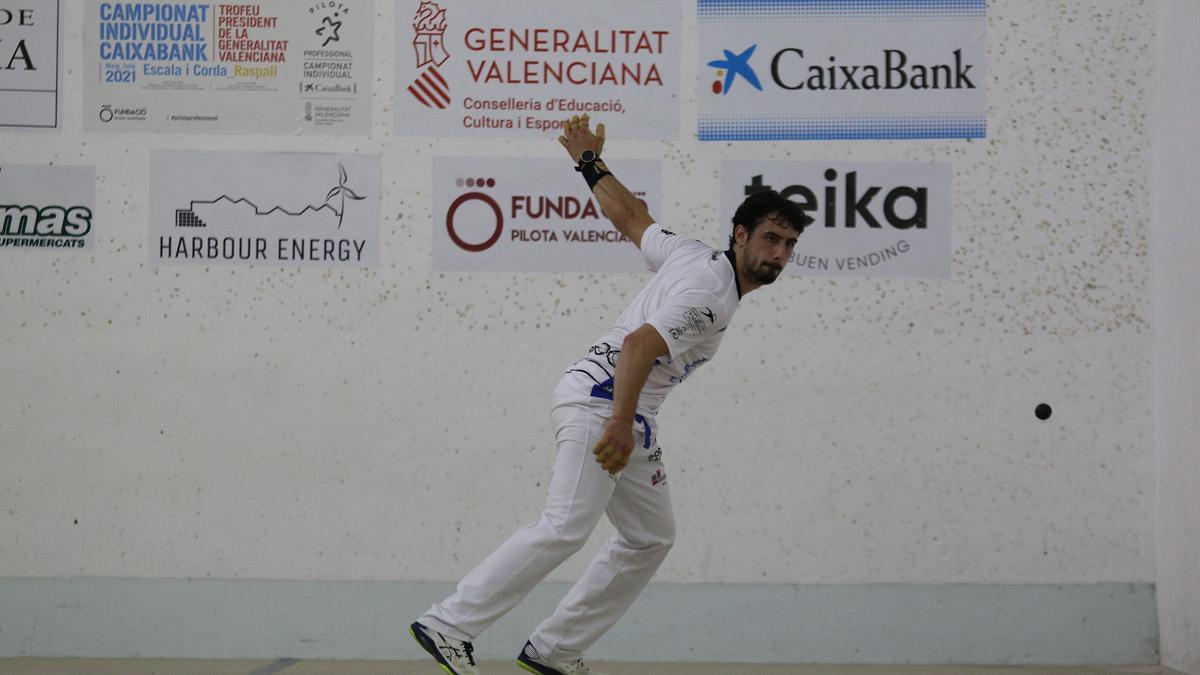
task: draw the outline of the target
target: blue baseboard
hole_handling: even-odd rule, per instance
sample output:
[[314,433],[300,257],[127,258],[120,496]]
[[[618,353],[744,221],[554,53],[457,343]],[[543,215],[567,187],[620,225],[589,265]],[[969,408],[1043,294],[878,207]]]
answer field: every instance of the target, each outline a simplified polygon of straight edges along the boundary
[[[1040,664],[1155,664],[1160,661],[1154,584],[1000,585],[890,585],[684,584],[653,583],[619,624],[588,653],[591,658],[604,660],[811,663]],[[450,583],[217,580],[112,579],[104,578],[48,579],[4,578],[0,580],[0,658],[25,656],[225,659],[260,658],[416,660],[425,655],[406,633],[411,620],[454,589]],[[543,584],[521,605],[475,642],[482,659],[512,659],[530,632],[555,606],[568,588],[567,584]]]

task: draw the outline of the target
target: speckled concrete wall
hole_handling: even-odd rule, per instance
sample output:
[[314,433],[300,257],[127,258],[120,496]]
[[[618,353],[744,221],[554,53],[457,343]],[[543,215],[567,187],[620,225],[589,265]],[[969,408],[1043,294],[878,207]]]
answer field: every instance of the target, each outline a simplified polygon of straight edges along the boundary
[[[3,252],[0,418],[0,577],[62,576],[454,580],[514,529],[537,515],[553,451],[547,415],[550,391],[560,372],[600,334],[646,279],[638,275],[442,274],[431,272],[431,165],[436,155],[561,156],[556,143],[399,140],[391,132],[393,5],[378,0],[375,131],[369,140],[80,134],[81,10],[70,2],[64,28],[64,132],[0,135],[0,162],[97,166],[96,251],[82,255]],[[998,0],[989,6],[989,138],[984,141],[720,144],[627,142],[612,125],[607,154],[618,173],[622,158],[664,158],[665,224],[719,243],[717,168],[725,158],[948,161],[954,170],[954,275],[942,281],[791,279],[748,296],[717,360],[675,393],[660,417],[679,523],[679,542],[657,578],[667,581],[830,583],[891,582],[1039,583],[1148,582],[1154,579],[1147,111],[1154,67],[1152,7],[1147,2]],[[382,265],[364,272],[148,265],[148,162],[151,148],[382,152],[384,170]],[[685,2],[684,82],[695,78],[694,6]],[[695,124],[695,98],[683,100],[683,127]],[[580,555],[553,577],[571,579],[584,563]],[[1042,401],[1055,411],[1044,423],[1032,413]]]
[[1154,402],[1158,479],[1156,487],[1157,598],[1163,665],[1191,675],[1200,675],[1200,417],[1200,321],[1200,280],[1195,271],[1200,252],[1200,194],[1194,189],[1195,178],[1200,172],[1200,135],[1195,112],[1200,104],[1200,47],[1194,37],[1200,23],[1200,4],[1187,0],[1169,0],[1158,5],[1157,87],[1154,110],[1153,273],[1155,332]]

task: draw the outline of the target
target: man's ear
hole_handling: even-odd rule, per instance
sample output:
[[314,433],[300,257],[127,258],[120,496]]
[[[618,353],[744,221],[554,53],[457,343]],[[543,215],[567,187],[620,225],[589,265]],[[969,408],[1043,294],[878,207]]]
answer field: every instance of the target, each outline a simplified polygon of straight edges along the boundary
[[736,224],[734,231],[734,237],[735,243],[744,246],[750,235],[744,225],[740,224]]

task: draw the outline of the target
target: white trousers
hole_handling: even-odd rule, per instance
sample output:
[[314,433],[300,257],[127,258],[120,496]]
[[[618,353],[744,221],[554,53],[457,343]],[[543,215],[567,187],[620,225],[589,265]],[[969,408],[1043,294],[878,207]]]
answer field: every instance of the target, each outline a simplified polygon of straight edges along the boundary
[[517,531],[461,580],[454,595],[435,605],[418,621],[456,639],[472,640],[518,604],[542,579],[583,546],[602,515],[606,514],[617,530],[555,610],[533,633],[529,640],[543,657],[553,660],[576,660],[616,622],[641,592],[668,553],[674,539],[674,521],[654,419],[639,417],[635,427],[635,447],[627,467],[614,479],[596,461],[591,451],[611,413],[611,402],[584,394],[573,374],[568,374],[556,389],[551,419],[556,432],[557,454],[549,484],[549,494],[539,520]]

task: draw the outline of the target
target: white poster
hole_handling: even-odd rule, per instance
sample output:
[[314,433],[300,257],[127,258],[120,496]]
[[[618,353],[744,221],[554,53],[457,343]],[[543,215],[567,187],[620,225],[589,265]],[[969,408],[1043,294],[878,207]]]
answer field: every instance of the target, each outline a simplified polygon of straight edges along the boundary
[[95,204],[95,171],[93,167],[64,166],[35,166],[3,164],[0,168],[0,252],[18,249],[24,250],[57,251],[66,250],[81,251],[94,249],[93,213]]
[[[561,160],[517,158],[440,157],[434,160],[434,186],[433,241],[434,269],[452,271],[559,272],[601,273],[646,271],[639,250],[604,217],[581,175],[574,171],[572,163],[565,156]],[[635,195],[646,203],[651,215],[661,215],[661,162],[657,160],[621,160],[610,168]]]
[[798,203],[804,213],[815,220],[801,235],[785,273],[797,276],[897,277],[949,277],[952,260],[951,237],[951,166],[947,163],[890,162],[795,162],[725,161],[722,167],[722,215],[727,223],[748,193],[771,188]]
[[84,24],[84,128],[88,131],[146,131],[184,133],[365,135],[370,133],[374,54],[373,39],[374,6],[370,0],[267,0],[212,3],[191,0],[167,3],[87,1]]
[[0,129],[52,129],[58,127],[60,0],[8,0],[0,4]]
[[304,267],[373,267],[379,263],[380,157],[376,155],[170,151],[153,151],[151,157],[150,214],[150,259],[152,263],[205,265],[222,264]]
[[403,136],[520,138],[556,132],[562,120],[585,113],[605,123],[615,136],[626,139],[677,139],[679,127],[679,70],[681,7],[678,1],[610,0],[603,2],[536,0],[518,3],[489,0],[396,0],[396,133]]
[[790,140],[978,138],[986,137],[986,0],[698,0],[698,131],[700,140]]

